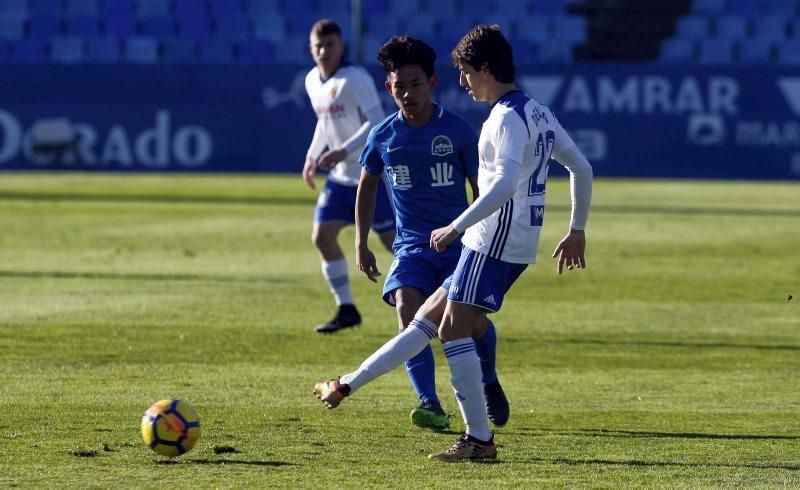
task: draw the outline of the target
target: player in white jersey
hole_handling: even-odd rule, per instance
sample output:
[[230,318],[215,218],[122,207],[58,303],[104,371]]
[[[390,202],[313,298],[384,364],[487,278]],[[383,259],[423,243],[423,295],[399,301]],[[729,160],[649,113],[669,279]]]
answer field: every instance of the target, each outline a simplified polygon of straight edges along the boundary
[[[339,25],[328,19],[322,19],[312,26],[310,37],[310,49],[316,65],[306,76],[305,87],[318,118],[313,138],[307,153],[302,175],[308,186],[315,190],[313,176],[318,168],[329,170],[328,178],[316,204],[312,240],[319,252],[322,262],[322,271],[339,308],[336,315],[326,323],[314,328],[318,333],[330,333],[360,324],[361,319],[350,289],[347,261],[337,240],[340,229],[355,222],[355,199],[361,171],[358,158],[371,128],[384,117],[373,79],[363,68],[343,62],[344,46]],[[394,214],[386,187],[378,189],[375,216],[371,224],[385,246],[390,251],[395,235]]]
[[431,232],[430,246],[440,252],[465,232],[461,257],[454,273],[424,304],[406,330],[379,349],[354,372],[314,385],[315,394],[330,408],[336,407],[345,397],[420,351],[438,334],[451,371],[451,380],[466,427],[465,433],[447,450],[430,454],[429,458],[453,461],[495,459],[497,452],[489,426],[481,380],[481,368],[472,337],[482,335],[484,314],[499,311],[505,294],[528,265],[534,263],[543,216],[547,166],[551,158],[567,168],[571,175],[572,214],[569,232],[557,246],[553,256],[558,258],[558,272],[585,267],[585,228],[591,198],[592,168],[550,110],[515,88],[515,72],[511,47],[498,27],[481,25],[474,28],[461,39],[452,54],[453,62],[460,70],[460,82],[476,101],[488,103],[493,107],[482,129],[479,144],[479,181],[480,197],[449,225]]

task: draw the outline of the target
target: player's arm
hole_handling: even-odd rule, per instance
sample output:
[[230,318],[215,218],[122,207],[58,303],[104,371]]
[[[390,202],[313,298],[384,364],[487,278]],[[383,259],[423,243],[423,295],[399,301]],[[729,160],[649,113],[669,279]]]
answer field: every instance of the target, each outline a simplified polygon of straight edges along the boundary
[[317,159],[323,150],[325,145],[323,133],[324,132],[322,120],[318,118],[312,141],[307,152],[302,174],[303,179],[311,189],[315,189],[313,178],[317,168]]
[[556,145],[553,150],[552,159],[564,166],[570,173],[570,186],[572,203],[570,228],[567,234],[558,244],[552,256],[558,259],[557,270],[560,275],[566,263],[568,270],[586,267],[585,252],[586,245],[585,230],[591,202],[593,174],[592,167],[563,128],[560,129],[556,136]]
[[376,282],[376,278],[380,273],[377,268],[375,256],[369,248],[368,243],[369,232],[374,215],[378,188],[382,183],[380,174],[371,174],[367,170],[362,169],[356,197],[355,223],[356,229],[355,243],[356,253],[356,265],[371,281]]

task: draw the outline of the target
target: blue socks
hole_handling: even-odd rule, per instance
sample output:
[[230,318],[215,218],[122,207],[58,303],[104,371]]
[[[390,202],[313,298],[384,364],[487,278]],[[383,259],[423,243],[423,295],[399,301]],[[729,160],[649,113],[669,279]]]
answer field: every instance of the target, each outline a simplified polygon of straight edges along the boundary
[[480,361],[482,376],[482,382],[484,385],[494,383],[497,379],[495,364],[496,356],[496,331],[492,321],[488,319],[488,327],[484,334],[478,339],[474,339],[477,354]]

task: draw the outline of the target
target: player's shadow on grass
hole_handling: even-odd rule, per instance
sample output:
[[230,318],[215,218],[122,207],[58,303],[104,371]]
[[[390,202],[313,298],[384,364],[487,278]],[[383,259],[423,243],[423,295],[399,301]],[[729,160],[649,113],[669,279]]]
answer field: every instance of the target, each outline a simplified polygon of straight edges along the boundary
[[638,467],[674,467],[695,468],[712,467],[716,468],[755,469],[775,469],[793,471],[800,471],[800,464],[770,464],[744,463],[740,464],[728,463],[698,462],[699,463],[685,462],[662,461],[622,460],[588,459],[556,458],[549,459],[534,457],[525,460],[529,462],[557,464],[574,466],[583,465],[619,466]]
[[228,459],[188,459],[184,460],[156,460],[155,462],[159,464],[163,464],[167,465],[172,464],[190,464],[213,465],[239,465],[262,466],[278,467],[283,466],[298,466],[294,463],[279,461],[247,460]]

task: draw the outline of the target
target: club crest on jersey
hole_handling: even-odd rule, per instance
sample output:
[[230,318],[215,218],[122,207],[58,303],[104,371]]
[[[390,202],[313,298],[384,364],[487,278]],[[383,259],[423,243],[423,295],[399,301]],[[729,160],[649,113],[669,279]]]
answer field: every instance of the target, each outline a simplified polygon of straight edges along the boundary
[[444,156],[453,153],[453,146],[451,141],[448,137],[443,135],[439,135],[434,138],[432,142],[432,155],[437,156]]

